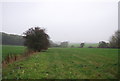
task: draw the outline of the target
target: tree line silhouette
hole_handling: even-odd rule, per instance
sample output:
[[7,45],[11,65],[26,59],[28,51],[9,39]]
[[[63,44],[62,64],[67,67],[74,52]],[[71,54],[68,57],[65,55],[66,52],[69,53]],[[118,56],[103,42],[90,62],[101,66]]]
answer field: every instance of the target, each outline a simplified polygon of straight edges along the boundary
[[[35,28],[31,28],[26,31],[22,34],[24,34],[24,36],[9,34],[1,32],[0,31],[0,36],[3,36],[1,37],[0,38],[0,44],[2,39],[2,44],[5,45],[24,45],[28,47],[28,48],[33,50],[35,51],[39,51],[48,49],[48,47],[68,47],[68,43],[67,41],[63,42],[62,41],[60,45],[59,45],[55,43],[48,38],[50,38],[48,34],[46,34],[45,29],[41,29],[40,27],[33,27]],[[118,29],[110,38],[109,43],[107,43],[104,41],[100,41],[98,47],[99,48],[120,48],[120,32]],[[80,46],[80,48],[83,48],[84,47],[84,43],[81,43]],[[89,46],[89,48],[92,48],[92,46]],[[73,45],[72,47],[74,47]]]

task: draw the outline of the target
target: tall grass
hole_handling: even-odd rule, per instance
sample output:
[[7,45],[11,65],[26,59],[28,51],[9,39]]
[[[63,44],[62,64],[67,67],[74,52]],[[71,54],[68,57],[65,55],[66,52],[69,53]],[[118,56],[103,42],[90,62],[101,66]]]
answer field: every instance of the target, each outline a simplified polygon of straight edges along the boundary
[[24,53],[26,49],[26,47],[22,46],[16,46],[6,45],[2,45],[2,60],[4,60],[7,56],[11,56],[16,55],[24,54]]

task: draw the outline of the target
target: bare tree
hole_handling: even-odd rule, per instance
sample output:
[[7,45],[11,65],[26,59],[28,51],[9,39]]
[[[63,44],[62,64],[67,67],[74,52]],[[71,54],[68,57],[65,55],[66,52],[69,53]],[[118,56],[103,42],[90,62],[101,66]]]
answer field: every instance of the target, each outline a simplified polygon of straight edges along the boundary
[[108,48],[109,47],[109,43],[107,43],[104,41],[100,41],[99,44],[99,46],[97,47],[102,48]]
[[113,48],[120,48],[120,30],[119,30],[115,32],[115,34],[111,37],[109,43],[110,41],[110,47]]
[[85,44],[86,43],[81,43],[80,46],[80,48],[83,48]]

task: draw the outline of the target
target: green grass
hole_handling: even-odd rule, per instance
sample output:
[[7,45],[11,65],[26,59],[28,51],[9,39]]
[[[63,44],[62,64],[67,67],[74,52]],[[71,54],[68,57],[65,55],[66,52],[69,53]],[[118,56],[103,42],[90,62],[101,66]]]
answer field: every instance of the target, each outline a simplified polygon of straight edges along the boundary
[[[85,43],[84,48],[88,48],[90,46],[94,47],[98,47],[98,43]],[[72,43],[68,45],[70,46],[68,47],[71,47],[73,45],[75,47],[80,47],[80,44],[76,43]]]
[[118,50],[116,49],[110,49],[92,48],[51,48],[46,52],[42,52],[35,54],[20,61],[18,61],[12,64],[9,64],[8,67],[3,68],[3,79],[115,79],[118,77],[117,72],[118,67],[117,69],[118,63],[117,65],[118,59]]
[[11,55],[12,54],[16,55],[23,54],[25,52],[25,48],[27,47],[21,46],[16,46],[6,45],[2,45],[2,60],[3,60],[10,54]]
[[97,43],[87,43],[87,45],[86,43],[84,47],[87,48],[90,46],[94,47],[98,47],[99,44]]

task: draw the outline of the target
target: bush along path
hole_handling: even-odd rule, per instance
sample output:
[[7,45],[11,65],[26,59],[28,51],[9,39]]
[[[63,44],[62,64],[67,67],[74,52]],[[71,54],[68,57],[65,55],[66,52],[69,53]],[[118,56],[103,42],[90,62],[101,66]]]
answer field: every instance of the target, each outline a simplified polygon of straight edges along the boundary
[[27,51],[22,54],[8,54],[4,59],[3,61],[2,59],[2,63],[3,67],[8,65],[9,64],[14,62],[25,58],[36,53],[37,52],[31,51]]

